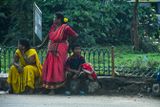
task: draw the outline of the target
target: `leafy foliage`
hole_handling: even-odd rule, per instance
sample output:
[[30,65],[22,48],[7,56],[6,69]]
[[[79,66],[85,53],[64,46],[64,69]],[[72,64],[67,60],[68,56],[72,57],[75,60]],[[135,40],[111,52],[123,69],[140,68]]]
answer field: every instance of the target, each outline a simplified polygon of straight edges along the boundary
[[0,37],[1,35],[0,41],[3,41],[4,37],[5,39],[4,34],[5,36],[8,32],[9,25],[10,19],[10,15],[9,17],[10,11],[9,12],[10,6],[9,8],[8,4],[5,0],[1,0],[0,3],[0,26],[1,24],[0,29]]
[[[113,45],[124,44],[130,44],[131,42],[130,29],[131,31],[131,24],[133,13],[133,4],[128,2],[125,0],[106,0],[108,1],[102,0],[11,0],[13,1],[7,0],[2,0],[2,6],[0,7],[0,11],[2,7],[6,10],[5,13],[8,12],[7,19],[0,20],[0,24],[3,24],[5,20],[8,26],[2,27],[4,29],[0,29],[0,33],[5,39],[4,43],[8,45],[12,44],[16,44],[17,39],[20,37],[26,37],[32,40],[33,29],[33,10],[32,5],[34,1],[38,4],[43,13],[43,37],[46,36],[49,29],[52,23],[53,17],[55,12],[59,11],[63,12],[65,16],[69,18],[69,24],[80,36],[78,42],[82,45],[87,47],[89,46],[102,45],[115,44]],[[140,36],[144,36],[144,32],[146,32],[147,36],[153,36],[158,35],[157,18],[151,8],[143,8],[139,7],[139,25],[140,23],[139,34]],[[3,16],[4,11],[0,12],[0,17]],[[37,44],[41,42],[37,38]]]

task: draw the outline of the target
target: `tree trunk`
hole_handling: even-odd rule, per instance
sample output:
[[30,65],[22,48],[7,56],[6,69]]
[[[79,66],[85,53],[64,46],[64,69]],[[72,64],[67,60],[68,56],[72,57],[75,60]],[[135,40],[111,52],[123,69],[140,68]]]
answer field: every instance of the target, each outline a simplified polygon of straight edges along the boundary
[[137,19],[138,15],[138,4],[139,0],[136,0],[135,3],[133,12],[133,16],[132,27],[132,37],[131,37],[134,47],[134,49],[139,51],[140,49],[140,39],[138,35],[138,17]]

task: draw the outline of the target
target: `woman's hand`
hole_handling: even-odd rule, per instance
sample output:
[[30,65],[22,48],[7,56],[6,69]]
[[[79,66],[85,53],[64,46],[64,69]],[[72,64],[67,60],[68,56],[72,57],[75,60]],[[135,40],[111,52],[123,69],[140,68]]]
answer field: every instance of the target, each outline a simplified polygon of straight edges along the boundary
[[19,73],[22,73],[23,71],[23,67],[19,66],[17,68]]
[[42,48],[43,45],[41,44],[39,45],[38,45],[35,47],[37,50]]
[[23,72],[23,67],[22,67],[17,63],[13,63],[13,65],[17,68],[19,73]]
[[26,63],[27,61],[28,63],[28,58],[25,54],[24,51],[21,51],[21,53]]
[[41,44],[36,46],[35,48],[37,49],[41,49],[44,45],[47,40],[49,39],[48,36],[48,34],[44,39]]

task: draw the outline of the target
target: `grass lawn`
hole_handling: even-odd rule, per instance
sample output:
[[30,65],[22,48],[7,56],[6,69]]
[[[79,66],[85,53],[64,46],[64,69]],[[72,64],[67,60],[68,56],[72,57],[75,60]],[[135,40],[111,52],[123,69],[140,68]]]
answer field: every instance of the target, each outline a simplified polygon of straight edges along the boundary
[[160,63],[160,53],[151,53],[135,52],[133,51],[131,46],[118,46],[114,48],[115,52],[115,65],[118,66],[123,66],[132,67],[133,65],[133,63],[138,63],[143,64],[147,62],[156,62]]

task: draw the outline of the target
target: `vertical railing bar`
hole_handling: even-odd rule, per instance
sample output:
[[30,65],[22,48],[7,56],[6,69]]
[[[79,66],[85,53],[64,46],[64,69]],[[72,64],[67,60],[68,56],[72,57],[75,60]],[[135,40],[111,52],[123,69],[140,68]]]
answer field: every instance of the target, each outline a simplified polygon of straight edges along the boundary
[[6,73],[6,46],[4,49],[4,52],[3,57],[4,55],[3,59],[4,57],[4,73]]
[[8,51],[8,58],[9,56],[8,62],[8,66],[7,66],[9,69],[9,65],[11,64],[11,49],[13,48],[9,48]]
[[95,68],[96,70],[95,61],[95,50],[93,48],[93,65]]
[[100,62],[100,49],[97,49],[98,58],[97,56],[98,60],[98,70],[100,75],[101,75],[101,71]]
[[2,72],[2,68],[1,67],[2,67],[2,63],[1,62],[2,61],[1,58],[2,60],[1,54],[2,56],[2,51],[3,47],[0,47],[0,73]]
[[84,55],[85,59],[87,59],[86,50],[85,48],[84,50]]
[[110,51],[108,49],[108,73],[110,76],[110,61],[111,63],[110,59],[111,61],[110,56]]
[[88,56],[87,54],[88,60],[89,63],[90,61],[90,51],[91,50],[87,49],[87,52]]
[[106,60],[105,56],[105,52],[106,51],[102,50],[103,53],[102,54],[103,59],[102,57],[103,69],[103,74],[106,75],[105,68],[105,58]]

